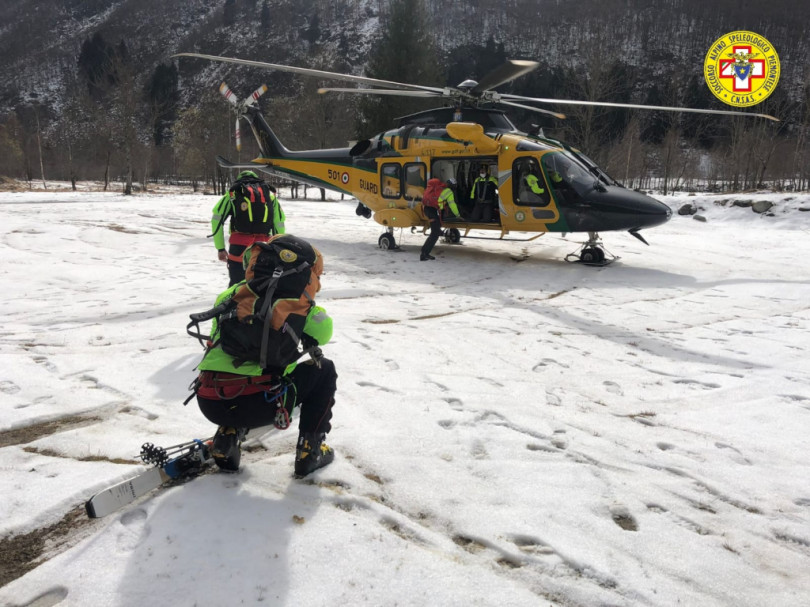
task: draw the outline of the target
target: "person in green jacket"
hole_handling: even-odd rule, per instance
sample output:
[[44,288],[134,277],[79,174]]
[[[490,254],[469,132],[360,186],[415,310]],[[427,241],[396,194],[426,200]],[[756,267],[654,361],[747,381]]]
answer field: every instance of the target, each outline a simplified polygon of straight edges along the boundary
[[535,206],[547,206],[551,200],[548,192],[544,186],[542,179],[538,176],[540,173],[539,168],[533,160],[528,163],[528,168],[524,169],[521,178],[519,190],[519,203]]
[[485,165],[481,165],[479,172],[479,176],[474,180],[470,195],[470,199],[475,203],[470,217],[471,221],[488,223],[500,220],[497,211],[498,185],[498,181],[489,174],[489,168]]
[[[290,364],[281,372],[264,368],[256,360],[239,360],[224,351],[220,341],[220,329],[214,319],[208,349],[198,368],[201,372],[197,386],[197,403],[204,416],[219,427],[214,437],[212,453],[216,465],[222,469],[232,471],[238,470],[241,457],[240,444],[250,429],[271,425],[283,428],[289,425],[289,417],[295,407],[300,407],[299,430],[294,469],[296,477],[301,478],[334,461],[334,450],[323,441],[330,430],[337,376],[334,363],[322,355],[320,348],[330,341],[333,331],[333,321],[324,308],[314,304],[314,294],[319,290],[323,261],[320,252],[313,248],[317,256],[311,268],[308,285],[301,299],[310,306],[303,325],[301,342],[312,359]],[[216,307],[234,298],[246,283],[244,281],[230,287],[216,298]],[[304,241],[288,235],[274,237],[270,242],[284,245],[288,241]],[[274,299],[274,307],[299,300]]]
[[[220,199],[212,210],[212,233],[219,260],[227,262],[230,280],[229,285],[234,285],[245,278],[242,256],[245,250],[257,241],[265,242],[273,235],[285,233],[285,214],[276,195],[276,189],[259,178],[255,172],[248,170],[241,172],[227,194]],[[229,247],[227,253],[225,246],[224,223],[230,217]]]
[[441,226],[443,210],[447,207],[455,218],[461,218],[456,204],[453,189],[457,184],[455,178],[450,178],[445,186],[439,195],[436,208],[430,207],[424,207],[424,213],[429,220],[431,230],[420,252],[420,261],[433,260],[436,258],[430,254],[433,248],[442,232]]

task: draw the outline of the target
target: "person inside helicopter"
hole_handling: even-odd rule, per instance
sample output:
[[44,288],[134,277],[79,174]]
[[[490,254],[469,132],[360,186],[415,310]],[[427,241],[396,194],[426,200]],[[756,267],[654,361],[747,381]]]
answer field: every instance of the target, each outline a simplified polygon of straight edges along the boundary
[[543,156],[543,165],[548,176],[556,198],[559,202],[566,203],[574,202],[590,192],[598,180],[580,164],[563,153],[551,153]]
[[545,185],[539,166],[534,158],[528,158],[519,160],[519,170],[518,204],[527,204],[540,207],[549,205],[550,200],[550,195]]
[[497,222],[501,219],[498,210],[498,183],[496,179],[490,175],[489,168],[486,164],[482,164],[479,169],[478,176],[473,183],[472,189],[470,193],[470,199],[475,202],[470,219],[474,222],[490,223],[494,221]]

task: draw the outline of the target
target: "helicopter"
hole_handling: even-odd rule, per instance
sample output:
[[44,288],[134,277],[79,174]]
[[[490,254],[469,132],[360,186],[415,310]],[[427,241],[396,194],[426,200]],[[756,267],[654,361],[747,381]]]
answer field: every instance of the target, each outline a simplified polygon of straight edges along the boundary
[[[283,145],[259,111],[257,100],[268,88],[264,85],[240,102],[224,81],[219,89],[236,111],[236,144],[240,147],[240,122],[249,124],[261,154],[250,163],[233,163],[219,155],[218,162],[223,168],[249,168],[357,198],[357,215],[373,219],[385,228],[377,240],[380,249],[398,249],[394,229],[428,230],[429,222],[420,203],[428,180],[433,177],[456,184],[456,198],[462,218],[442,217],[444,241],[456,245],[464,238],[488,238],[469,233],[491,232],[490,238],[502,240],[512,232],[532,234],[522,242],[534,240],[549,232],[588,234],[587,240],[565,260],[603,267],[619,258],[605,250],[599,232],[626,231],[648,246],[640,231],[658,226],[670,220],[671,208],[643,193],[625,188],[577,148],[546,136],[535,126],[529,133],[519,131],[503,110],[484,106],[505,105],[565,119],[565,114],[530,104],[583,105],[757,117],[778,121],[774,116],[736,111],[538,98],[499,93],[492,90],[539,67],[539,62],[511,59],[478,81],[466,80],[455,87],[439,88],[236,58],[194,53],[177,53],[174,57],[189,57],[346,81],[374,88],[320,88],[318,92],[390,95],[444,99],[448,105],[397,118],[396,127],[344,148],[292,151]],[[497,211],[487,221],[473,221],[468,206],[475,176],[485,173],[497,182]],[[535,189],[528,188],[527,176],[537,177]]]

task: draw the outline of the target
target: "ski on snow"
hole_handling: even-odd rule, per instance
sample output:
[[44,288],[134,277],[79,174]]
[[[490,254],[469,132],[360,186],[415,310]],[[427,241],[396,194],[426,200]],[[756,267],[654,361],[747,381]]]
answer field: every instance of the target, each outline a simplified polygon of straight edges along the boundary
[[146,443],[142,446],[140,457],[144,463],[153,465],[154,467],[131,478],[110,487],[92,496],[84,505],[89,518],[101,518],[131,503],[167,482],[195,477],[212,464],[211,447],[212,439],[195,440],[165,448]]

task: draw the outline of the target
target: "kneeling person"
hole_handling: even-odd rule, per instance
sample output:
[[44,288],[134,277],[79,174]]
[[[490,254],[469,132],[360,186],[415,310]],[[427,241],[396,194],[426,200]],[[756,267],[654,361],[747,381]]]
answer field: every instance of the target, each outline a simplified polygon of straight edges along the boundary
[[[273,424],[284,429],[295,406],[300,407],[299,431],[295,462],[295,476],[300,478],[334,461],[334,451],[323,441],[330,430],[337,376],[333,362],[321,356],[320,348],[331,339],[332,321],[323,308],[315,305],[314,296],[319,291],[323,260],[320,253],[305,241],[290,235],[278,235],[268,242],[254,244],[245,255],[246,279],[220,294],[216,302],[214,324],[205,356],[198,367],[201,373],[197,381],[197,401],[203,416],[219,426],[215,435],[212,454],[217,465],[224,470],[238,470],[241,454],[240,445],[248,430]],[[312,360],[297,362],[300,356],[298,335],[306,353],[312,355]]]

